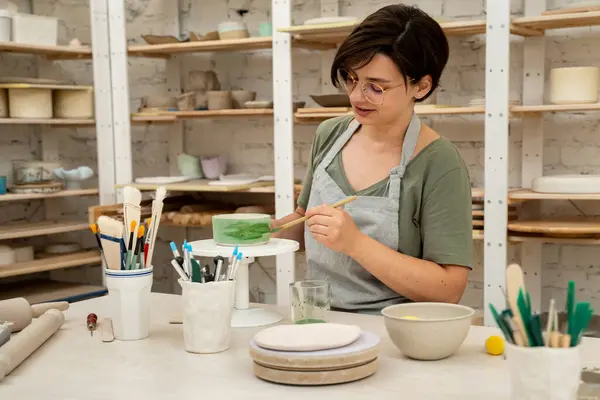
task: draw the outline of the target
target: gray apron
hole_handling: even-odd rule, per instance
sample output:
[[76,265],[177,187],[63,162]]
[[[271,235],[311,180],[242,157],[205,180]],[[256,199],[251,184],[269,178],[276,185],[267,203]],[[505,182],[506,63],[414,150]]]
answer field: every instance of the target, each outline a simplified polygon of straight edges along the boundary
[[[304,235],[309,279],[325,280],[329,282],[331,291],[331,308],[346,311],[378,312],[386,306],[408,301],[381,282],[352,258],[344,254],[331,250],[314,239],[307,226]],[[362,233],[397,251],[399,247],[399,203],[401,184],[405,169],[415,149],[421,126],[419,118],[414,114],[407,129],[403,145],[400,165],[391,169],[386,197],[361,196],[344,207]],[[356,120],[352,120],[347,129],[337,140],[319,165],[315,168],[307,209],[322,204],[333,204],[347,196],[327,172],[326,169],[356,131],[360,125]]]

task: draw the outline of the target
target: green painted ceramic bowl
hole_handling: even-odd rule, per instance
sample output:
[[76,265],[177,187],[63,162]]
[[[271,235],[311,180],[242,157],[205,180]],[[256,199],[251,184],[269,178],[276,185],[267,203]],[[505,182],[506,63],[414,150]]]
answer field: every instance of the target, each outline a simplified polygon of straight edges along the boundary
[[236,214],[226,214],[216,215],[212,217],[213,238],[216,244],[224,246],[233,246],[238,245],[243,246],[260,245],[268,243],[270,239],[270,226],[271,216],[267,214],[240,213]]

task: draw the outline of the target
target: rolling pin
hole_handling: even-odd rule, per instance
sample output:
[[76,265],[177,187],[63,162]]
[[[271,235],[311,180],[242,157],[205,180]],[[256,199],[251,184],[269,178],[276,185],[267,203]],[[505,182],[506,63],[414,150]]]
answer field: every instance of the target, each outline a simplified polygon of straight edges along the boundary
[[34,320],[18,334],[13,336],[7,343],[0,348],[0,382],[8,375],[36,350],[61,327],[65,320],[62,312],[55,309],[50,309],[38,318]]
[[12,333],[20,331],[29,325],[32,321],[32,319],[40,316],[46,311],[50,309],[56,309],[62,311],[69,309],[69,302],[53,302],[30,305],[26,299],[21,297],[0,301],[0,321],[13,322],[12,329]]

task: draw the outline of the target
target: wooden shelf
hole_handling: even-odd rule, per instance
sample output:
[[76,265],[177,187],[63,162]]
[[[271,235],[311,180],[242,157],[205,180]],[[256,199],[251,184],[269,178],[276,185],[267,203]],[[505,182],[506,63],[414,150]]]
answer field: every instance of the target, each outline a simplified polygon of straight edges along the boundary
[[592,11],[590,12],[571,13],[547,15],[543,15],[532,17],[521,17],[513,19],[512,25],[518,28],[523,28],[540,31],[555,29],[559,29],[579,27],[587,27],[600,25],[600,11]]
[[[274,110],[272,109],[231,109],[227,110],[210,110],[188,111],[174,111],[161,113],[157,115],[153,114],[152,116],[167,117],[174,119],[173,120],[194,119],[228,117],[244,117],[267,116],[273,116]],[[142,113],[134,114],[134,118],[142,118],[151,115]]]
[[80,266],[90,264],[101,264],[101,258],[100,252],[96,250],[90,250],[69,254],[42,258],[27,262],[18,263],[6,266],[0,266],[0,278],[24,275],[54,270]]
[[44,221],[42,222],[29,222],[25,223],[3,224],[0,228],[0,240],[12,239],[30,237],[39,236],[62,233],[78,231],[89,229],[89,226],[87,222],[64,221]]
[[99,194],[99,189],[95,188],[91,189],[63,190],[59,192],[44,194],[23,194],[7,193],[3,195],[0,195],[0,202],[14,201],[29,200],[44,199],[53,198],[72,197],[77,196],[91,196]]
[[10,299],[16,297],[24,297],[31,304],[54,301],[63,301],[74,302],[101,296],[107,294],[107,290],[104,286],[89,285],[48,280],[32,280],[26,282],[26,286],[22,282],[0,285],[0,300]]
[[524,105],[514,106],[510,107],[510,111],[515,114],[526,113],[558,112],[575,112],[596,111],[600,111],[600,103],[596,103],[592,104],[557,104],[535,105]]
[[129,46],[128,50],[129,56],[138,57],[153,57],[168,58],[174,54],[186,53],[209,52],[238,51],[244,51],[266,49],[272,48],[272,37],[252,37],[250,38],[222,40],[199,41],[149,45],[149,44]]
[[600,193],[572,194],[539,193],[533,191],[529,189],[520,189],[509,192],[509,199],[514,200],[526,201],[531,200],[600,200]]
[[28,125],[58,125],[63,126],[76,125],[80,126],[89,125],[94,125],[95,123],[94,119],[60,119],[56,118],[48,119],[42,119],[34,118],[36,119],[22,118],[0,118],[0,124]]
[[[297,123],[316,123],[321,122],[327,119],[352,114],[352,108],[346,107],[320,107],[316,108],[306,108],[298,109],[294,116]],[[485,106],[476,106],[472,107],[468,106],[462,107],[446,106],[424,105],[415,105],[415,113],[418,115],[466,115],[485,114]]]
[[[297,40],[301,40],[310,43],[325,43],[334,44],[342,42],[360,22],[344,22],[340,23],[323,24],[309,25],[300,25],[278,29],[278,31],[289,33]],[[484,34],[486,31],[486,20],[475,20],[473,21],[465,21],[443,22],[440,24],[447,36],[465,36],[479,34]]]
[[[190,181],[163,185],[153,184],[144,184],[136,183],[117,185],[116,188],[122,188],[126,186],[134,187],[142,191],[148,191],[155,190],[160,186],[165,186],[168,191],[179,192],[237,192],[260,193],[275,193],[275,188],[272,182],[261,182],[249,185],[231,186],[217,186],[208,184],[209,180],[192,180]],[[295,190],[297,191],[301,190],[302,185],[296,183]]]
[[25,44],[10,42],[0,42],[0,52],[8,52],[22,54],[27,54],[44,56],[50,59],[60,60],[79,59],[90,59],[92,56],[92,51],[90,47],[55,46]]
[[[60,119],[56,118],[46,119],[8,118],[0,118],[0,124],[29,125],[40,125],[63,126],[84,127],[95,126],[95,119]],[[133,114],[131,120],[131,124],[160,123],[170,123],[176,121],[177,117],[173,115],[141,114]]]

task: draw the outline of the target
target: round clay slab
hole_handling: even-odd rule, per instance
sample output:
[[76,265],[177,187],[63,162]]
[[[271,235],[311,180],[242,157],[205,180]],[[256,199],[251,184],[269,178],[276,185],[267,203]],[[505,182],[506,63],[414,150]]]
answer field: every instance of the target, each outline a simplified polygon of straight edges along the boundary
[[266,349],[259,347],[252,339],[249,344],[249,352],[252,360],[258,364],[274,369],[302,371],[319,370],[321,371],[343,369],[364,364],[378,357],[379,353],[379,349],[380,337],[372,332],[362,331],[360,336],[355,342],[343,347],[332,349],[307,352],[289,351],[279,351]]
[[254,363],[254,371],[256,376],[264,380],[276,383],[292,385],[330,385],[350,382],[360,380],[372,375],[376,372],[378,365],[378,358],[368,363],[345,369],[326,371],[294,371],[273,369]]
[[259,332],[254,336],[254,340],[257,345],[263,348],[281,351],[312,351],[332,349],[346,346],[356,341],[360,336],[361,330],[358,326],[330,323],[317,323],[313,324],[291,325],[280,325],[267,328]]

